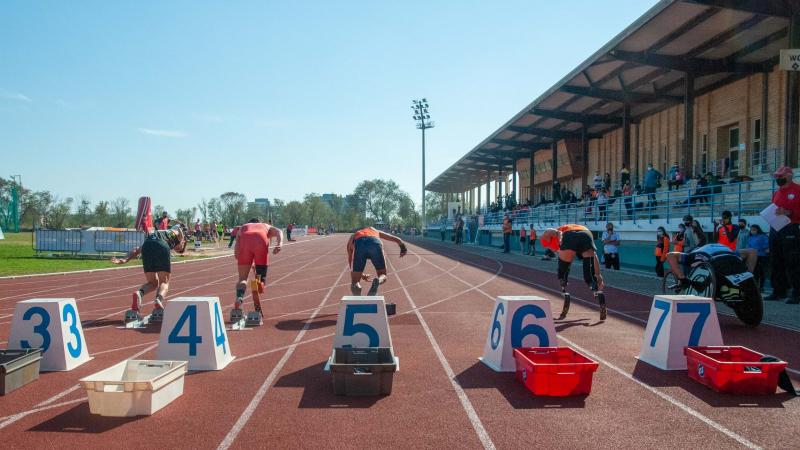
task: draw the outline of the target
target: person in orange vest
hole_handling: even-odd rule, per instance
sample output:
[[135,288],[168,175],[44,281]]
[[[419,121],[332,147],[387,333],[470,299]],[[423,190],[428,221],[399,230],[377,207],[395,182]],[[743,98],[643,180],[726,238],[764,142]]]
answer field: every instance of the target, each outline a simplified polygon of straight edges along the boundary
[[521,225],[519,234],[520,238],[519,240],[520,242],[520,251],[523,256],[526,252],[527,236],[525,224]]
[[671,242],[674,252],[683,252],[686,226],[682,223],[678,225],[679,230],[675,233],[674,232]]
[[564,306],[559,320],[563,320],[567,315],[570,303],[570,294],[566,292],[570,267],[575,258],[582,260],[584,280],[592,291],[600,306],[600,321],[606,320],[607,314],[607,308],[603,292],[604,284],[603,278],[600,272],[600,265],[592,233],[585,226],[574,224],[566,224],[555,229],[549,228],[544,231],[540,239],[542,246],[557,253],[558,257],[558,270],[557,274],[564,297]]
[[507,214],[505,215],[502,226],[503,238],[503,253],[510,253],[510,239],[512,232],[512,221]]
[[530,225],[530,229],[528,235],[528,250],[527,254],[530,255],[534,256],[536,255],[535,244],[537,239],[537,235],[533,225]]
[[400,248],[400,258],[404,257],[408,253],[404,242],[398,237],[383,232],[371,227],[365,227],[352,234],[347,243],[347,251],[349,264],[351,268],[351,293],[355,296],[360,296],[362,292],[361,280],[370,281],[371,275],[363,273],[367,259],[371,261],[376,271],[376,276],[367,295],[376,295],[380,285],[386,282],[387,273],[384,253],[381,239],[397,243]]
[[731,222],[732,214],[729,210],[722,211],[721,222],[717,222],[717,227],[714,232],[717,243],[724,245],[734,251],[736,251],[736,244],[740,230],[739,227]]
[[665,227],[658,227],[657,232],[656,247],[655,245],[654,255],[656,260],[655,267],[655,272],[659,278],[664,278],[664,268],[663,264],[670,252],[670,241],[669,236],[664,228]]

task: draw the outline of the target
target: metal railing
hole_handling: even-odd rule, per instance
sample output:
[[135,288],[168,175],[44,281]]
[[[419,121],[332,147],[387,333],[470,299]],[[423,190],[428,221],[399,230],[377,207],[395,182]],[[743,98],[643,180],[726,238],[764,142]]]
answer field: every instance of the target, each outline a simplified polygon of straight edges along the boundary
[[623,197],[610,197],[605,205],[599,205],[596,199],[566,204],[550,204],[537,207],[491,213],[484,216],[484,225],[500,225],[507,214],[516,223],[538,224],[593,223],[619,222],[630,219],[634,223],[645,221],[652,223],[653,219],[665,219],[667,224],[676,220],[680,221],[684,215],[690,214],[696,217],[706,217],[715,218],[724,210],[730,210],[734,217],[749,215],[756,215],[769,204],[776,187],[773,179],[761,179],[763,180],[736,183],[718,184],[698,188],[695,181],[692,186],[670,191],[663,188],[654,193],[644,193]]

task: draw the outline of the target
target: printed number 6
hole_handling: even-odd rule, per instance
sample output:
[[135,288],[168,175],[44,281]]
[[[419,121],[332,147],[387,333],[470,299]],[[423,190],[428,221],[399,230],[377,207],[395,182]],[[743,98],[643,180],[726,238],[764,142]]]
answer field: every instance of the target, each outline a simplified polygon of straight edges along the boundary
[[[491,349],[496,350],[499,345],[501,339],[502,331],[502,327],[498,319],[498,314],[505,314],[504,307],[503,303],[499,303],[496,309],[493,320],[491,331],[490,339]],[[497,331],[495,339],[495,330]]]
[[76,344],[74,348],[71,342],[67,342],[67,348],[70,354],[74,359],[80,356],[82,348],[82,344],[80,331],[77,327],[77,315],[73,305],[71,304],[66,304],[63,309],[62,314],[62,321],[67,321],[68,316],[72,317],[71,323],[69,326],[69,331],[75,338]]
[[532,315],[537,318],[542,318],[546,317],[545,311],[538,306],[529,304],[521,307],[515,312],[512,319],[511,332],[511,338],[512,348],[518,348],[522,347],[522,342],[525,337],[529,335],[534,335],[538,338],[539,342],[538,346],[543,347],[550,347],[549,338],[546,330],[538,324],[529,324],[522,328],[522,322],[527,315]]
[[[43,353],[47,351],[50,345],[51,337],[47,329],[50,323],[50,317],[47,311],[44,308],[36,306],[29,309],[25,312],[22,319],[25,321],[29,321],[34,314],[39,315],[42,321],[37,325],[33,327],[33,332],[42,336],[42,343],[40,347]],[[20,344],[23,349],[33,348],[32,347],[27,340],[21,340]]]
[[[343,328],[343,336],[353,336],[359,333],[365,334],[369,339],[368,347],[379,347],[379,336],[377,331],[371,326],[367,324],[355,324],[354,319],[356,314],[377,314],[377,304],[351,305],[346,306],[345,315],[345,320]],[[352,345],[346,345],[342,347],[352,347]]]

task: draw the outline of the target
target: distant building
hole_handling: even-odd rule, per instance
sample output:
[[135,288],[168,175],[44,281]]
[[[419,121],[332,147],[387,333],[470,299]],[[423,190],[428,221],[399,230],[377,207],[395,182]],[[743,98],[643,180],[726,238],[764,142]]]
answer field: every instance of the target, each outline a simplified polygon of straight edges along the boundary
[[261,215],[266,218],[269,214],[271,204],[268,198],[255,198],[253,202],[248,202],[248,209],[256,209],[259,213]]

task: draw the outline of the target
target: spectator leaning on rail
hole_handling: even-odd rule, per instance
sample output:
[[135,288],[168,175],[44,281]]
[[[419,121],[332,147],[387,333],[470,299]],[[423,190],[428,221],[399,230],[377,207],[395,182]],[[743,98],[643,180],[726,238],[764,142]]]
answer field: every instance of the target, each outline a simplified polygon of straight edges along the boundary
[[618,233],[614,231],[613,224],[609,222],[606,226],[606,230],[602,235],[605,268],[609,269],[613,267],[614,270],[620,270],[620,265],[618,247],[620,244],[620,237]]
[[776,214],[788,217],[791,223],[778,230],[770,228],[770,253],[772,261],[772,280],[773,294],[764,299],[774,301],[786,298],[790,284],[794,291],[785,303],[792,304],[800,304],[800,184],[794,182],[792,169],[787,166],[783,166],[774,173],[775,182],[779,188],[773,195],[772,202],[777,208]]

